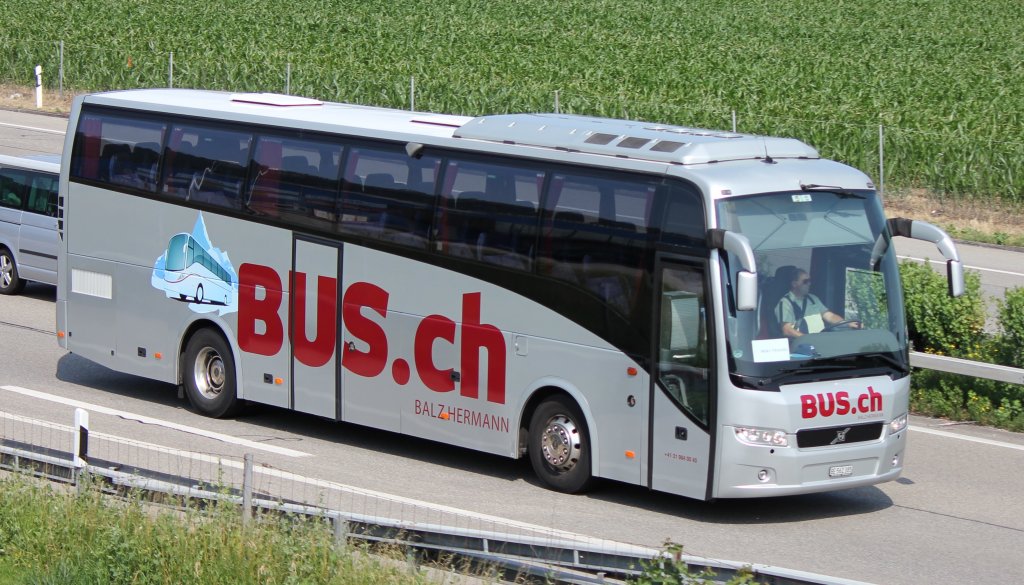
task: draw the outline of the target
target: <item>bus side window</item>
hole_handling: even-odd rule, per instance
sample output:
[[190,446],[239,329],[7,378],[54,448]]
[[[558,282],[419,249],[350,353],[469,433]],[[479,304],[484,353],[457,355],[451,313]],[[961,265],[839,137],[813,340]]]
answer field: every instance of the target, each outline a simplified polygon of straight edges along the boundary
[[424,157],[418,160],[410,159],[402,147],[363,147],[350,148],[343,176],[341,230],[412,248],[426,249],[433,207],[434,182],[441,162],[437,157]]
[[338,167],[337,162],[341,157],[342,146],[325,142],[269,136],[261,136],[257,141],[252,162],[253,168],[250,174],[250,183],[244,196],[244,208],[251,213],[273,217],[287,217],[292,223],[312,225],[333,230],[337,220],[337,195]]
[[436,238],[438,250],[452,256],[467,258],[511,269],[529,271],[532,267],[538,212],[534,202],[538,200],[545,174],[542,170],[501,164],[470,161],[450,160],[447,167],[438,213]]
[[252,134],[197,126],[177,126],[172,130],[164,189],[165,193],[183,197],[187,200],[230,209],[240,208],[242,203],[242,191],[252,139]]
[[672,183],[665,187],[665,211],[662,217],[661,242],[668,244],[696,247],[703,246],[706,229],[705,211],[700,193],[694,188],[685,187]]
[[647,226],[656,187],[655,181],[644,177],[628,180],[617,177],[555,173],[552,178],[546,199],[542,231],[540,257],[542,273],[580,286],[604,302],[608,308],[623,315],[629,315],[640,297],[644,271],[642,260],[650,232]]
[[157,171],[161,149],[166,131],[167,124],[112,114],[108,115],[90,115],[79,124],[72,156],[71,169],[72,177],[104,182],[108,184],[154,192],[157,185]]

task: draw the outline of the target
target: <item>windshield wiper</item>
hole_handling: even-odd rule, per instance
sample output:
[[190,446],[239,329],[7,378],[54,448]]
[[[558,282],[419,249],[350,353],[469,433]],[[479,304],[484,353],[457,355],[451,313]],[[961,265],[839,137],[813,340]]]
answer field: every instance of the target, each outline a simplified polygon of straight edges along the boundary
[[859,354],[830,358],[826,361],[832,362],[847,363],[851,365],[857,365],[862,364],[866,361],[878,360],[897,372],[902,375],[909,374],[910,370],[909,364],[892,356],[891,354],[883,352],[870,352]]
[[[806,374],[817,374],[827,372],[844,371],[856,367],[852,364],[847,364],[835,363],[833,364],[816,362],[810,365],[804,365],[795,367],[779,369],[777,373],[773,375],[759,379],[760,385],[779,385],[782,381],[797,377]],[[815,381],[819,379],[815,377],[810,377],[807,381]]]
[[805,184],[801,183],[800,188],[804,191],[821,191],[834,193],[843,197],[851,197],[859,199],[866,199],[867,197],[863,195],[851,192],[840,187],[836,186],[813,184]]

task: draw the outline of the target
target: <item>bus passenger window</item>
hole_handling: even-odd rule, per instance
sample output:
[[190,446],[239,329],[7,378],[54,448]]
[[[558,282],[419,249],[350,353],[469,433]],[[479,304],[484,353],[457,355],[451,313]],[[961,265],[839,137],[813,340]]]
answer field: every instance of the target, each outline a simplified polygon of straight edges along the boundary
[[426,249],[432,215],[434,187],[441,159],[434,157],[410,158],[401,147],[354,147],[349,150],[343,174],[340,230],[412,248]]
[[281,218],[295,225],[307,225],[334,231],[337,220],[337,183],[342,146],[325,142],[269,136],[262,136],[257,141],[252,162],[253,168],[243,205],[245,210],[256,215]]
[[248,155],[252,140],[251,134],[196,126],[174,126],[171,132],[162,192],[190,201],[212,205],[219,207],[236,209],[241,207],[242,184],[245,178]]
[[157,185],[157,171],[161,148],[166,132],[166,124],[119,115],[87,115],[78,127],[70,170],[73,178],[101,181],[107,184],[154,192]]
[[436,241],[438,250],[452,256],[470,259],[507,268],[529,271],[532,265],[538,213],[536,205],[545,176],[542,170],[488,162],[450,160],[446,168],[444,186],[438,212]]
[[598,298],[611,310],[625,316],[632,312],[644,284],[642,260],[650,232],[647,228],[649,215],[657,184],[655,180],[639,176],[632,180],[614,177],[557,173],[552,177],[546,199],[541,237],[541,273],[579,286]]

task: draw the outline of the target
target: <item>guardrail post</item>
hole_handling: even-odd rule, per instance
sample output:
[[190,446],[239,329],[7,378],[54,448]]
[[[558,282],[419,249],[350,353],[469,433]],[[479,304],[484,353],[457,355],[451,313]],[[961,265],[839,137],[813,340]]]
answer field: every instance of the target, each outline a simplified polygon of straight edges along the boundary
[[253,473],[254,457],[251,453],[244,454],[244,463],[242,516],[242,520],[243,526],[247,526],[250,522],[252,518]]
[[88,463],[88,448],[89,418],[88,411],[76,407],[74,417],[74,424],[72,456],[73,464],[73,480],[76,486],[80,491],[83,487],[80,478]]
[[335,547],[339,550],[344,550],[347,546],[348,522],[342,517],[341,513],[338,513],[333,516],[333,534],[335,543]]

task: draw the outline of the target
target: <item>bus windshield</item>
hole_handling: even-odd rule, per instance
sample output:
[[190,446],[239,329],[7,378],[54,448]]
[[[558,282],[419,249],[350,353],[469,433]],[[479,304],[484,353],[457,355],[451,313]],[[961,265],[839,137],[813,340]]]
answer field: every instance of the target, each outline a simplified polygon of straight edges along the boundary
[[764,194],[721,200],[716,204],[720,227],[747,236],[754,251],[759,279],[757,311],[737,311],[730,297],[739,267],[738,259],[724,255],[722,275],[730,374],[734,383],[743,388],[777,390],[780,385],[864,375],[890,374],[894,379],[908,374],[906,329],[895,249],[889,246],[875,259],[876,241],[889,239],[881,203],[875,191],[809,188],[800,191]]

